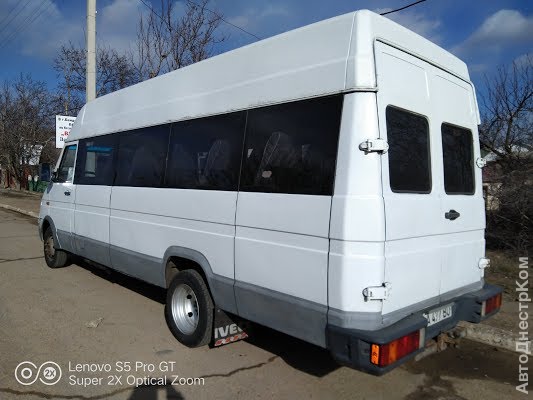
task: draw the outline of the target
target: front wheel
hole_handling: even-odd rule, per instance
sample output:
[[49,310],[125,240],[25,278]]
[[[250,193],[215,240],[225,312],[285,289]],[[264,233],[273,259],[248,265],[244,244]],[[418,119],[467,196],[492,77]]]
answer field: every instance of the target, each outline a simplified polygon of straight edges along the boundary
[[48,227],[45,232],[43,237],[44,251],[44,257],[47,265],[51,268],[60,268],[66,266],[69,260],[68,252],[63,251],[55,248],[54,245],[53,233],[50,227]]
[[211,341],[214,310],[214,305],[206,283],[200,274],[193,270],[185,270],[178,273],[171,282],[167,292],[167,297],[165,311],[165,316],[170,330],[179,342],[189,347],[199,347],[207,344]]

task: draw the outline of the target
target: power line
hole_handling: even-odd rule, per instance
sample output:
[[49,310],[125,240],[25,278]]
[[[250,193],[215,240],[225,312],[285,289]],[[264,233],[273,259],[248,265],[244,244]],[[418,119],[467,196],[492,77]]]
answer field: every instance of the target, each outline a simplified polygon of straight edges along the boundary
[[17,2],[16,4],[2,20],[0,23],[0,27],[5,21],[7,21],[15,9],[17,9],[20,4],[22,4],[21,2]]
[[[22,29],[28,27],[40,17],[50,6],[53,2],[51,1],[43,0],[38,7],[34,8],[33,13],[29,14],[9,36],[5,40],[0,46],[0,50],[7,46],[11,40],[13,40]],[[41,11],[39,10],[46,4],[46,7]]]
[[[28,0],[20,10],[14,15],[12,19],[8,21],[6,25],[5,25],[0,29],[0,33],[1,33],[9,26],[11,22],[15,21],[16,19],[20,14],[27,6],[31,1],[32,0]],[[19,4],[21,4],[22,3],[17,3],[17,4],[11,11],[8,15],[2,22],[7,21],[12,12],[16,9]]]
[[[235,28],[240,30],[245,33],[252,36],[258,40],[261,40],[262,38],[251,32],[250,32],[243,28],[226,20],[218,13],[204,6],[203,8],[207,11],[217,16],[220,20],[229,25]],[[156,12],[152,7],[145,2],[145,0],[139,0],[148,8],[159,18],[164,22],[166,22],[163,17]],[[201,6],[193,1],[189,0],[187,0],[187,2],[192,4],[197,7],[201,7]]]
[[[224,22],[229,25],[240,30],[245,33],[252,36],[258,40],[261,40],[262,38],[253,33],[250,32],[241,27],[230,22],[225,19],[218,13],[204,6],[203,8],[208,11],[217,16]],[[190,3],[197,6],[197,7],[201,7],[200,5],[191,0],[186,0]]]
[[384,16],[385,15],[397,12],[408,8],[414,6],[418,4],[427,1],[425,0],[421,0],[417,1],[408,5],[397,9],[382,13],[380,15]]
[[27,22],[35,16],[45,3],[46,0],[43,0],[38,6],[28,13],[28,15],[24,18],[23,16],[21,23],[10,33],[6,36],[4,40],[0,45],[0,49],[3,49],[18,33],[26,23]]

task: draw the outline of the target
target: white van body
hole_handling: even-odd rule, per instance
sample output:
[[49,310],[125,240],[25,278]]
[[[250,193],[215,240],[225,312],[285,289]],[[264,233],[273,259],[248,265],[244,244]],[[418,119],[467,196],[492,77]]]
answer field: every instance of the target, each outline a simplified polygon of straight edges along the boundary
[[[78,183],[76,171],[50,184],[43,198],[40,214],[40,233],[52,228],[55,247],[86,258],[161,287],[168,287],[172,274],[169,270],[184,259],[202,269],[217,308],[330,349],[339,361],[377,374],[386,370],[363,360],[368,354],[368,343],[387,340],[420,328],[428,340],[463,319],[479,322],[482,302],[500,290],[484,283],[484,211],[478,135],[479,117],[475,91],[464,63],[438,46],[390,20],[365,10],[347,14],[297,29],[203,61],[90,101],[79,113],[63,151],[63,159],[70,149],[72,158],[83,143],[102,136],[123,138],[139,128],[163,126],[172,131],[174,124],[242,113],[245,142],[254,113],[295,102],[338,101],[338,138],[331,189],[317,194],[242,189],[242,180],[235,190],[206,190],[164,186],[152,187],[117,185],[117,172],[106,185]],[[443,129],[458,129],[445,137],[470,142],[466,157],[469,167],[461,171],[460,181],[472,186],[468,193],[450,193],[446,186],[443,137]],[[437,323],[427,327],[427,316],[434,308],[451,306]],[[409,145],[409,126],[426,133]],[[403,172],[416,171],[421,181],[408,190],[411,178]],[[240,163],[242,168],[254,150],[244,145]],[[256,182],[271,179],[272,170],[254,174]],[[400,168],[390,160],[406,154],[411,154]],[[217,161],[212,149],[201,156],[206,163]],[[273,132],[266,147],[273,145],[271,138],[282,140],[284,133]],[[309,150],[308,144],[295,148],[299,157]],[[259,165],[267,164],[267,149],[262,149]],[[166,177],[171,162],[167,150]],[[99,151],[119,151],[111,147]]]

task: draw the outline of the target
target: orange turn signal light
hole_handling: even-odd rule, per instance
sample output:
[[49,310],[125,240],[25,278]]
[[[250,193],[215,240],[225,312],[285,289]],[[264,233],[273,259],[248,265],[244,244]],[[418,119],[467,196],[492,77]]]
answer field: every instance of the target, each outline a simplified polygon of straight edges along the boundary
[[371,363],[380,367],[385,367],[416,351],[424,345],[424,328],[394,340],[386,344],[372,344],[371,347],[370,359]]

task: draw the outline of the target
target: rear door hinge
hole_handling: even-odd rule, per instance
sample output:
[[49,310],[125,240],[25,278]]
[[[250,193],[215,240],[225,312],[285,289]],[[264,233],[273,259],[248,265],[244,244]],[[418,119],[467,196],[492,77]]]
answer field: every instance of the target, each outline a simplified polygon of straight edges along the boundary
[[381,286],[374,286],[368,287],[363,290],[363,294],[365,298],[365,301],[374,300],[386,300],[389,296],[392,288],[392,284],[388,282],[384,282]]
[[375,139],[369,139],[359,144],[359,149],[367,154],[373,152],[379,152],[383,154],[387,152],[389,148],[389,146],[386,140],[377,138]]

